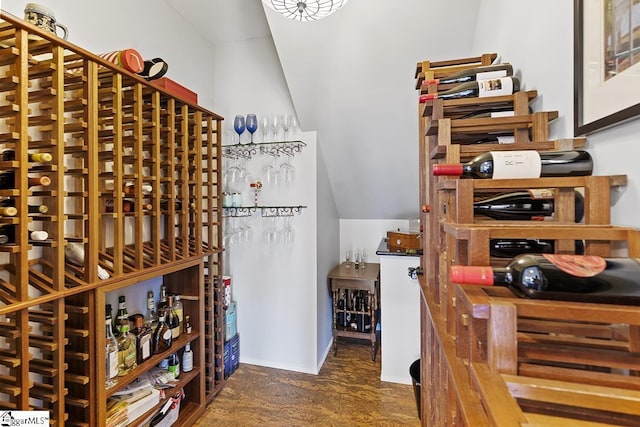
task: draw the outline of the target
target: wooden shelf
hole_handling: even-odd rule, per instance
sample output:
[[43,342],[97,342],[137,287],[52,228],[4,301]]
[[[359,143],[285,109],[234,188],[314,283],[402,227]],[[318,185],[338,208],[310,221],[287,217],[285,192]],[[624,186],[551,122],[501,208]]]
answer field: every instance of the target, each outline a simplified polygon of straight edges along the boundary
[[[49,411],[52,425],[105,426],[106,400],[116,389],[105,390],[104,345],[104,300],[106,292],[121,291],[143,281],[159,278],[187,283],[194,333],[177,341],[172,351],[191,341],[196,367],[180,381],[187,393],[182,407],[191,414],[201,413],[211,390],[219,390],[224,382],[209,378],[204,372],[213,369],[213,359],[205,363],[205,350],[221,355],[223,350],[205,330],[205,310],[213,311],[217,302],[211,298],[205,306],[205,258],[211,267],[208,291],[212,296],[221,276],[222,233],[221,228],[221,116],[178,98],[90,52],[7,13],[1,11],[0,91],[8,104],[0,108],[0,148],[16,149],[16,160],[0,162],[0,169],[15,171],[15,188],[0,190],[0,196],[14,199],[18,216],[0,220],[16,228],[15,244],[0,246],[5,258],[0,286],[0,314],[11,321],[0,329],[8,350],[0,350],[0,364],[10,368],[11,375],[0,376],[0,389],[6,397],[0,407],[19,410],[38,408]],[[105,214],[104,200],[106,180],[112,178],[117,189],[124,183],[152,185],[154,194],[108,192],[117,202],[113,213]],[[65,263],[65,246],[73,241],[84,248],[84,267]],[[152,367],[168,352],[152,357],[132,373],[120,379],[117,389]],[[196,209],[161,210],[160,199],[189,201]],[[27,208],[30,197],[38,197],[49,209],[48,215],[30,215]],[[144,202],[152,204],[152,211],[134,210],[126,213],[119,202],[126,198],[140,208]],[[45,241],[28,241],[29,228],[46,230],[51,238]],[[51,186],[28,187],[28,178],[45,175],[51,178]],[[54,160],[47,163],[29,162],[29,153],[50,152]],[[110,274],[106,280],[99,279],[97,264]],[[193,418],[185,415],[178,425],[192,425]]]

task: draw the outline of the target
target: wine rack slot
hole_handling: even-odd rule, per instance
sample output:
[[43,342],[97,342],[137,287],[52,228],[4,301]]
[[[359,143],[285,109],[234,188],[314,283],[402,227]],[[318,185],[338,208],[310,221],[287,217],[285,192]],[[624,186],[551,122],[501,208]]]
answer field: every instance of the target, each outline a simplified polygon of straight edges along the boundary
[[[104,359],[105,293],[161,276],[178,291],[185,281],[191,284],[184,303],[192,313],[193,333],[178,344],[190,342],[194,355],[194,369],[179,380],[186,393],[178,425],[192,425],[208,401],[220,391],[225,380],[213,375],[218,357],[222,361],[223,348],[213,332],[213,318],[222,302],[214,297],[221,282],[221,207],[220,168],[222,117],[199,106],[185,102],[85,50],[2,11],[0,26],[0,93],[0,231],[10,241],[0,244],[0,361],[0,408],[23,410],[38,409],[50,411],[52,425],[105,426],[106,402]],[[150,362],[120,381],[131,381],[153,366]]]

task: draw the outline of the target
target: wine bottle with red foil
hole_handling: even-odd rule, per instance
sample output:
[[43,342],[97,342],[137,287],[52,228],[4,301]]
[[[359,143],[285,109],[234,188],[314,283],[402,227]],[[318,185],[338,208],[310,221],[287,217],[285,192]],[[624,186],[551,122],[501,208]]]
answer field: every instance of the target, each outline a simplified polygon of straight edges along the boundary
[[[544,220],[552,217],[555,209],[555,203],[553,190],[549,189],[532,189],[524,191],[518,191],[495,196],[474,202],[474,213],[501,220]],[[584,199],[581,193],[574,190],[575,210],[575,222],[581,222],[584,212]]]
[[514,93],[520,90],[520,83],[518,78],[514,77],[502,77],[502,78],[474,81],[469,82],[458,85],[446,91],[436,93],[420,95],[419,102],[423,103],[429,100],[440,99],[447,100],[454,99],[478,97],[489,97],[509,95]]
[[513,75],[513,68],[511,64],[505,63],[493,65],[483,66],[468,68],[439,79],[425,80],[421,85],[425,86],[443,84],[460,84],[474,81],[496,79]]
[[519,296],[531,298],[633,305],[640,305],[640,260],[633,258],[603,258],[598,256],[546,254],[541,255],[525,254],[516,257],[504,268],[485,266],[465,266],[455,265],[450,268],[450,282],[460,284],[509,286]]
[[[497,258],[512,258],[524,254],[542,254],[547,253],[551,254],[555,253],[555,241],[543,239],[490,239],[490,256]],[[584,242],[576,239],[574,253],[580,255],[584,254]]]
[[470,178],[487,179],[511,179],[571,176],[586,176],[591,175],[593,168],[593,161],[591,156],[588,152],[581,150],[546,152],[540,152],[533,150],[524,150],[520,151],[490,151],[477,156],[469,162],[464,164],[433,164],[433,175],[461,176]]

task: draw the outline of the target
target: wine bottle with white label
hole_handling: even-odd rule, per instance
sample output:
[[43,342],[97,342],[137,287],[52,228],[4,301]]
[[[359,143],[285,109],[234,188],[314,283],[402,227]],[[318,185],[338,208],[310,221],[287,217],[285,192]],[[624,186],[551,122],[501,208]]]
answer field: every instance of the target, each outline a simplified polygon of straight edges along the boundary
[[504,77],[495,79],[472,81],[458,85],[446,91],[435,93],[420,95],[419,102],[423,103],[429,100],[440,99],[444,100],[465,98],[478,97],[488,97],[510,95],[520,90],[520,83],[518,78],[514,77]]
[[540,255],[525,254],[515,257],[505,268],[496,268],[488,266],[465,266],[455,265],[450,268],[449,278],[452,283],[461,284],[507,286],[520,296],[532,298],[634,305],[640,304],[640,261],[634,258],[602,258],[598,256],[546,254]]
[[426,80],[421,84],[425,86],[443,84],[460,84],[473,81],[481,80],[494,79],[513,75],[513,68],[511,64],[505,63],[504,64],[500,64],[468,68],[439,79]]
[[525,150],[521,151],[492,151],[480,154],[466,164],[433,164],[433,175],[461,176],[470,178],[489,179],[510,179],[569,176],[587,176],[592,174],[593,162],[591,155],[587,151],[578,150],[547,152],[540,152],[533,150]]

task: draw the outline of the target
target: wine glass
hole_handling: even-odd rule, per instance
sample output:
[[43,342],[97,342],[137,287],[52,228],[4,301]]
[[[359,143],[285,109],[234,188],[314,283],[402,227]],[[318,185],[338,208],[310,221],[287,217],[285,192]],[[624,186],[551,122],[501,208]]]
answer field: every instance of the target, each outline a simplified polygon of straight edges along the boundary
[[276,157],[272,156],[263,169],[267,183],[271,184],[271,186],[276,186],[279,181],[279,170],[276,166]]
[[292,132],[292,140],[296,140],[297,137],[300,130],[299,123],[297,118],[295,114],[292,114],[290,128]]
[[270,122],[271,129],[273,133],[273,137],[274,141],[276,141],[280,126],[281,126],[280,120],[280,116],[276,113],[277,114],[273,114],[273,115]]
[[284,134],[283,136],[285,141],[289,140],[288,139],[288,134],[291,124],[291,114],[287,113],[281,115],[281,122]]
[[291,162],[291,157],[287,156],[284,162],[280,166],[279,171],[279,175],[281,183],[285,185],[291,185],[295,179],[295,172],[296,174],[295,168]]
[[267,138],[270,126],[269,118],[267,114],[264,114],[261,119],[260,123],[260,127],[262,132],[263,140],[263,142],[267,142]]
[[295,231],[292,225],[292,218],[294,217],[290,216],[285,217],[285,222],[284,227],[282,233],[282,238],[284,246],[293,246],[295,239]]
[[246,118],[246,128],[251,134],[251,139],[250,143],[254,144],[253,143],[253,135],[256,131],[258,127],[258,123],[257,118],[255,114],[248,114]]
[[245,125],[245,117],[241,115],[236,115],[234,121],[234,129],[237,134],[238,134],[238,144],[240,144],[240,141],[241,135],[245,130],[246,126]]

